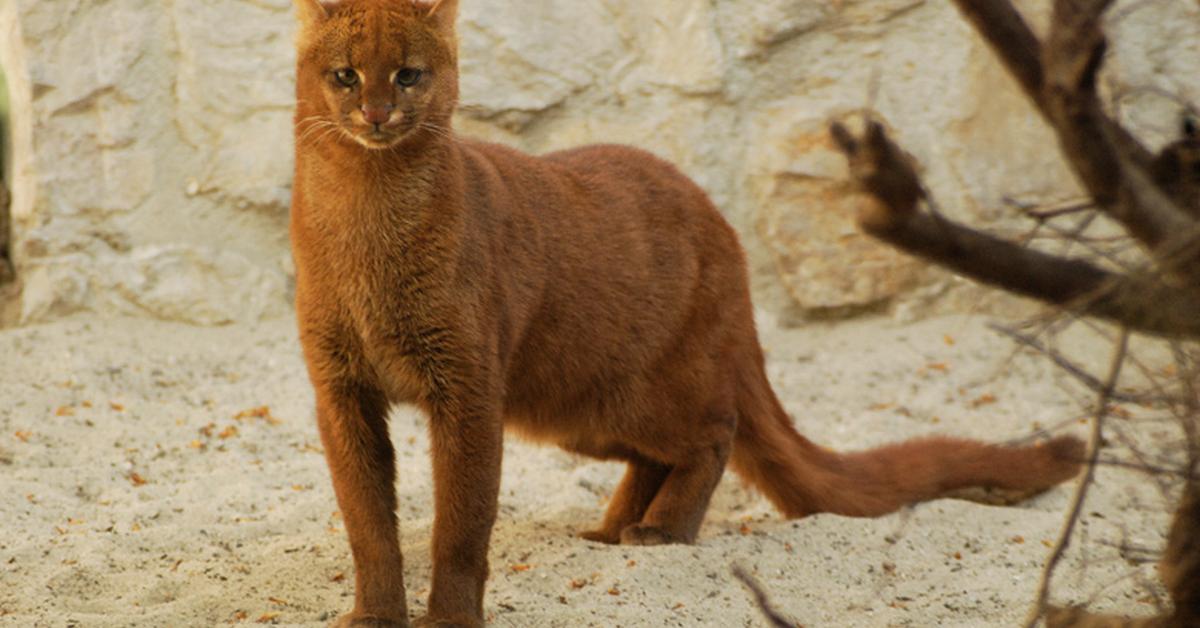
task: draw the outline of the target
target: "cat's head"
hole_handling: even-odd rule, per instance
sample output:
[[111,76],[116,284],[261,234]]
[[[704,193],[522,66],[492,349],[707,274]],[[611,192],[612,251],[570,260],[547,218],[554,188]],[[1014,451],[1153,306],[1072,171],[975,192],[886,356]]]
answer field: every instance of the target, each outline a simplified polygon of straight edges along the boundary
[[447,135],[458,89],[455,23],[458,0],[294,0],[300,22],[298,37],[297,92],[298,101],[297,140],[353,141],[369,149],[389,149],[413,137]]

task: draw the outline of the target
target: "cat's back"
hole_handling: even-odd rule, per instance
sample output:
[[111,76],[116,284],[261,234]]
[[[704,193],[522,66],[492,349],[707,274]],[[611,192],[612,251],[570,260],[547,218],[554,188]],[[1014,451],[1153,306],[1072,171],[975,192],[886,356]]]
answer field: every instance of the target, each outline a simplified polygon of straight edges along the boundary
[[581,247],[589,241],[628,252],[632,258],[669,259],[671,263],[690,265],[689,259],[743,259],[736,233],[702,189],[676,166],[647,151],[620,144],[592,144],[536,156],[502,145],[469,141],[462,145],[468,150],[468,185],[480,187],[472,195],[492,197],[492,202],[529,217],[549,233],[570,233],[572,246]]
[[460,145],[475,157],[481,157],[502,171],[512,167],[534,172],[540,176],[570,174],[593,178],[634,181],[656,180],[660,181],[675,180],[684,185],[695,185],[692,181],[671,163],[645,150],[623,144],[591,144],[552,152],[540,155],[533,155],[506,145],[474,139],[459,138]]
[[673,164],[645,150],[631,146],[618,144],[593,144],[545,154],[541,159],[547,163],[556,165],[602,186],[631,187],[642,193],[668,192],[692,196],[698,193],[703,195],[702,190]]
[[672,163],[649,152],[632,146],[613,144],[594,144],[546,154],[541,158],[544,162],[569,173],[583,184],[595,199],[610,211],[630,211],[646,223],[663,240],[685,239],[708,255],[741,257],[736,234],[702,188]]
[[557,151],[538,156],[530,155],[509,146],[467,139],[464,144],[470,152],[486,160],[489,169],[493,169],[506,180],[520,182],[530,176],[545,184],[573,184],[601,194],[631,193],[644,198],[648,195],[670,194],[678,198],[708,197],[694,182],[671,163],[649,152],[632,146],[617,144],[594,144]]

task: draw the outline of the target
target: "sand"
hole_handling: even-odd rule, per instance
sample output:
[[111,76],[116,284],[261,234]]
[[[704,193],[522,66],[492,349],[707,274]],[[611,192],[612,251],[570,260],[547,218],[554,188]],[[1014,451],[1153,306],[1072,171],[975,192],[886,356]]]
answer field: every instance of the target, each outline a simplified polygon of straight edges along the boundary
[[[312,399],[291,319],[247,327],[201,328],[131,319],[69,321],[0,332],[0,626],[210,626],[257,622],[320,627],[352,605],[353,569],[312,418]],[[602,546],[572,536],[596,522],[622,468],[507,439],[500,514],[493,537],[486,609],[492,626],[765,626],[745,589],[730,574],[735,563],[754,573],[781,611],[805,626],[1014,626],[1024,617],[1073,491],[1068,485],[1011,508],[940,499],[874,521],[824,515],[783,521],[764,500],[727,473],[696,545],[647,548]],[[886,318],[785,330],[763,321],[771,378],[803,433],[823,444],[853,449],[916,435],[947,433],[1002,440],[1023,438],[1048,425],[1085,436],[1081,418],[1092,396],[1042,359],[1015,350],[1009,341],[986,329],[984,317],[954,316],[904,325]],[[1097,609],[1142,614],[1153,613],[1153,567],[1115,547],[1161,548],[1169,507],[1153,486],[1137,475],[1104,469],[1083,517],[1086,552],[1071,551],[1054,588],[1060,602],[1089,602]],[[400,463],[400,514],[410,610],[420,614],[428,591],[431,490],[424,419],[413,411],[397,410],[391,420]],[[1103,371],[1104,343],[1085,340],[1076,348],[1094,370]],[[1149,421],[1139,433],[1152,440],[1174,437],[1170,423]]]

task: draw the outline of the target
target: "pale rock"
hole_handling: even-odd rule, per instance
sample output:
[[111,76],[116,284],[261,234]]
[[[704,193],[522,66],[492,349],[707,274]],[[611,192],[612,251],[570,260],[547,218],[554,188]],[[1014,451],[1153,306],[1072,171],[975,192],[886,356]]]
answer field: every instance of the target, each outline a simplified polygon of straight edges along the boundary
[[[467,133],[539,153],[591,142],[629,142],[669,159],[701,184],[744,238],[760,303],[770,310],[850,311],[888,302],[911,314],[907,301],[951,299],[932,287],[946,278],[863,237],[853,225],[858,198],[845,184],[845,166],[824,135],[827,120],[866,110],[877,113],[919,162],[928,187],[951,218],[1006,231],[1022,225],[1006,199],[1039,205],[1080,194],[1049,130],[950,3],[924,0],[700,1],[461,0],[462,107],[455,124]],[[109,0],[105,2],[12,0],[0,4],[0,56],[12,93],[13,245],[21,296],[0,305],[5,322],[45,320],[81,311],[143,315],[211,325],[277,315],[289,308],[287,213],[290,193],[295,21],[290,0]],[[1104,82],[1124,122],[1154,147],[1174,137],[1180,104],[1165,92],[1194,103],[1200,91],[1200,8],[1193,3],[1137,4],[1137,0],[1120,0]],[[1041,33],[1049,15],[1047,0],[1019,0]]]
[[29,323],[82,312],[142,316],[201,325],[217,325],[250,322],[284,314],[288,305],[278,296],[286,292],[286,279],[280,270],[264,269],[236,254],[209,248],[147,246],[134,248],[126,254],[93,250],[59,255],[50,260],[38,262],[23,271],[24,288],[20,322]]
[[632,42],[629,53],[633,62],[622,68],[622,75],[616,78],[623,91],[630,91],[641,85],[670,87],[686,94],[712,94],[722,91],[726,71],[725,54],[716,29],[716,15],[712,4],[687,0],[662,0],[626,10],[622,19],[624,39]]
[[236,254],[211,248],[197,248],[177,246],[148,246],[136,248],[127,256],[115,261],[108,276],[96,280],[106,286],[108,294],[120,294],[123,299],[113,302],[114,309],[125,308],[127,314],[147,314],[155,318],[185,322],[200,325],[215,325],[251,321],[281,315],[288,306],[278,298],[286,291],[282,272],[261,267]]
[[[814,313],[870,307],[884,303],[916,284],[922,268],[920,264],[863,234],[855,224],[859,203],[866,201],[848,184],[845,162],[836,152],[823,121],[809,119],[783,128],[770,124],[763,132],[766,142],[756,142],[759,174],[751,185],[761,206],[758,226],[761,236],[773,255],[785,288],[799,306]],[[783,116],[769,116],[771,120],[787,119]]]
[[[14,35],[0,50],[13,93],[15,254],[23,293],[19,319],[27,323],[76,311],[127,312],[211,324],[243,320],[286,311],[287,287],[274,263],[286,245],[286,215],[290,189],[293,64],[291,3],[287,0],[183,0],[166,4],[116,0],[104,3],[11,2],[0,11],[2,29]],[[136,270],[147,281],[137,285],[117,279]],[[153,286],[141,297],[129,285]],[[146,259],[135,252],[160,251]]]
[[290,147],[293,141],[291,125],[281,122],[278,112],[260,111],[243,117],[241,124],[223,130],[220,134],[214,156],[203,165],[204,173],[197,182],[197,193],[203,190],[215,190],[224,198],[230,199],[237,207],[258,206],[272,212],[283,212],[290,201],[291,157],[282,155],[272,158],[264,155],[264,147]]
[[749,4],[726,2],[718,3],[721,22],[726,33],[725,39],[729,42],[733,53],[742,58],[754,57],[766,53],[773,47],[812,31],[822,24],[834,10],[832,4],[820,2],[797,3],[792,1],[770,0]]
[[603,72],[617,63],[623,46],[611,15],[601,3],[542,2],[516,5],[498,0],[463,3],[459,26],[462,76],[460,89],[463,109],[480,117],[508,116],[507,124],[518,128],[532,120],[534,115],[548,110],[562,103],[572,95],[598,82]]
[[92,295],[86,273],[82,270],[94,264],[91,257],[76,253],[57,256],[53,261],[21,269],[21,281],[23,285],[18,323],[30,323],[55,318],[79,312],[83,304],[91,300]]

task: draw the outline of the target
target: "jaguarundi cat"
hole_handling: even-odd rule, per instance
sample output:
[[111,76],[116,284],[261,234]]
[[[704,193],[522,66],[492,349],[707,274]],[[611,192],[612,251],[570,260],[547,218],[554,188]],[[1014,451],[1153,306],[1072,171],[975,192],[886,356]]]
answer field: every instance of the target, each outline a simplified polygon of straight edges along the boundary
[[422,626],[482,626],[489,537],[496,517],[503,429],[587,456],[624,462],[628,467],[599,526],[582,537],[608,544],[692,543],[727,461],[790,518],[825,512],[874,517],[961,487],[978,485],[1035,491],[1075,476],[1084,445],[1065,436],[1039,446],[1011,448],[958,439],[928,438],[845,455],[819,447],[796,432],[768,383],[752,314],[745,258],[736,235],[702,190],[675,167],[649,154],[625,146],[593,146],[533,157],[503,146],[456,137],[450,127],[458,96],[456,0],[295,0],[299,16],[295,164],[291,225],[300,337],[316,399],[318,425],[356,568],[355,608],[338,625],[409,626],[397,532],[394,453],[385,419],[391,403],[414,404],[428,414],[435,498],[432,589]]

